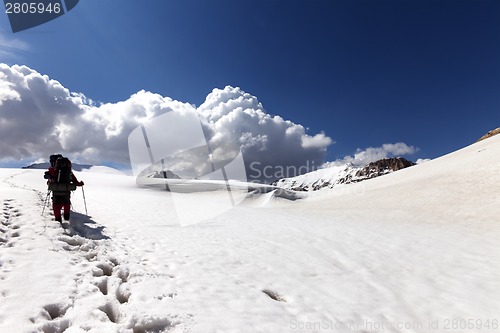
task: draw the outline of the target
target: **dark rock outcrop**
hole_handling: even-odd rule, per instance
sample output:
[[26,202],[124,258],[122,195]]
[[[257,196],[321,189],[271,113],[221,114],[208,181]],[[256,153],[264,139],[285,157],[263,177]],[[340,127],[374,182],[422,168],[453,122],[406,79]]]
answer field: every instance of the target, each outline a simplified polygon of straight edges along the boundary
[[406,159],[398,157],[400,158],[391,158],[379,160],[375,162],[370,163],[356,173],[356,177],[364,179],[369,179],[373,178],[392,172],[415,165],[416,164]]
[[479,140],[475,141],[477,142],[481,141],[496,135],[499,134],[500,134],[500,128],[498,128],[490,131],[479,139]]

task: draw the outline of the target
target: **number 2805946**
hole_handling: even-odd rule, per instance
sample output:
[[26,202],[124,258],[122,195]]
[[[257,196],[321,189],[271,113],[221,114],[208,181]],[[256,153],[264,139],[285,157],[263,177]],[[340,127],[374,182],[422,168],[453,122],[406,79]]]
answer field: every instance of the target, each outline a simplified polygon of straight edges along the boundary
[[53,14],[58,14],[62,11],[61,4],[58,2],[45,4],[41,2],[22,3],[12,2],[6,2],[5,4],[6,10],[6,14],[44,14],[48,13],[50,14],[55,13]]

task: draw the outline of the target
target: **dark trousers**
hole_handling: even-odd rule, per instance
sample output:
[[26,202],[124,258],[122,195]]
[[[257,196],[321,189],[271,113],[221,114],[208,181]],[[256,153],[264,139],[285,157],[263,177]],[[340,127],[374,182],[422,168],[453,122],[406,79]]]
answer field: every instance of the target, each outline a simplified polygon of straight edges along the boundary
[[70,193],[68,192],[69,193],[58,194],[54,194],[52,198],[53,202],[53,208],[54,216],[56,221],[62,221],[61,216],[61,210],[65,211],[64,212],[64,220],[69,220],[70,216],[70,208],[71,204],[70,197]]

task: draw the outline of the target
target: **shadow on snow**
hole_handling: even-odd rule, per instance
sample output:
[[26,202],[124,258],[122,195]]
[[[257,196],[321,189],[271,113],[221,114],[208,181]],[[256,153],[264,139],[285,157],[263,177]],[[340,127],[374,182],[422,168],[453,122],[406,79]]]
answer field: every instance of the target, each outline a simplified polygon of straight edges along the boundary
[[71,216],[70,225],[73,230],[80,236],[88,239],[97,240],[109,239],[109,237],[104,234],[103,231],[106,227],[98,225],[95,221],[93,221],[90,216],[89,216],[75,212],[71,212]]

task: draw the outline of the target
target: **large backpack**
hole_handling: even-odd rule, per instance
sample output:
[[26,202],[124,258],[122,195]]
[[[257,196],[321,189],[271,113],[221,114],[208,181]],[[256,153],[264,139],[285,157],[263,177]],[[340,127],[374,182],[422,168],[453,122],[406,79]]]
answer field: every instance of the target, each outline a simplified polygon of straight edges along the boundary
[[69,159],[65,157],[61,157],[56,160],[55,165],[55,173],[54,182],[67,184],[72,182],[72,178],[71,176],[72,172],[71,167],[71,163]]
[[56,163],[57,159],[64,157],[60,154],[54,154],[50,156],[50,164],[52,168],[55,168]]
[[71,163],[69,159],[65,157],[60,157],[55,161],[54,170],[55,168],[55,173],[53,178],[53,182],[49,183],[49,190],[52,190],[54,192],[67,192],[72,191],[76,189],[76,185],[72,181],[72,174]]
[[[53,169],[55,169],[55,165],[58,158],[61,158],[64,157],[60,154],[52,154],[54,155],[50,155],[49,162],[50,160],[50,166]],[[44,178],[50,180],[48,181],[53,181],[53,176],[50,171],[50,167],[49,170],[44,173]]]

